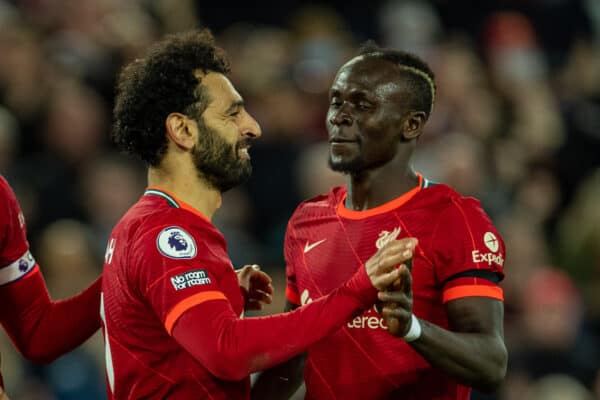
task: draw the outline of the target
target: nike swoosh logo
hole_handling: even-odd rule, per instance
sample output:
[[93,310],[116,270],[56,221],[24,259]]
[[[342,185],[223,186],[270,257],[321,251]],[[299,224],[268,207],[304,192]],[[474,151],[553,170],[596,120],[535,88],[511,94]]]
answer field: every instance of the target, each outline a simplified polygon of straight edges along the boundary
[[328,239],[322,239],[322,240],[315,242],[309,245],[309,244],[308,240],[305,245],[304,252],[305,253],[309,252],[310,251],[327,240]]

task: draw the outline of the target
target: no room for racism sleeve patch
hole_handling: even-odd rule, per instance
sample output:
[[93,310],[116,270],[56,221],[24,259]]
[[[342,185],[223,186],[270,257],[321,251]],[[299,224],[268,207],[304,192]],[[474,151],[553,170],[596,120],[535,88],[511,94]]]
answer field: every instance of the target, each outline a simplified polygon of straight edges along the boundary
[[212,282],[205,270],[201,269],[199,270],[188,271],[174,276],[170,278],[172,284],[176,291],[188,288],[193,286],[204,285],[208,285]]
[[175,226],[164,228],[158,235],[156,243],[160,253],[167,257],[175,259],[191,259],[195,257],[197,253],[197,249],[196,244],[192,236],[185,229]]

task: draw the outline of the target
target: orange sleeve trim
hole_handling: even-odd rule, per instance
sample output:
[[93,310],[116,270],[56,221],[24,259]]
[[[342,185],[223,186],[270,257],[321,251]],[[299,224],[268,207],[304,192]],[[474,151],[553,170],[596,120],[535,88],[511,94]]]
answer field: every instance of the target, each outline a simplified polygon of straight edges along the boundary
[[286,297],[289,302],[296,305],[301,305],[300,297],[299,296],[297,292],[289,287],[286,287]]
[[497,286],[481,285],[464,285],[462,286],[457,286],[446,289],[443,293],[443,303],[459,298],[470,297],[487,297],[500,300],[504,300],[502,288]]
[[190,308],[208,301],[217,300],[227,300],[226,296],[221,291],[206,291],[191,296],[181,301],[173,307],[169,313],[168,312],[164,325],[170,336],[175,323],[182,314]]

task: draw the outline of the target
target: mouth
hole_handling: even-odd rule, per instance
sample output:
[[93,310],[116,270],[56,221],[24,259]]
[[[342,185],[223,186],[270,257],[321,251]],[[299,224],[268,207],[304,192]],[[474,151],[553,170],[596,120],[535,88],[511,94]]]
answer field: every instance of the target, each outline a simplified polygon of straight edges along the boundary
[[239,158],[243,159],[250,160],[249,148],[251,147],[251,144],[247,142],[243,142],[238,144],[237,149],[237,154]]
[[329,140],[330,148],[335,151],[337,149],[341,149],[349,147],[349,146],[358,145],[358,140],[347,139],[345,138],[334,137]]

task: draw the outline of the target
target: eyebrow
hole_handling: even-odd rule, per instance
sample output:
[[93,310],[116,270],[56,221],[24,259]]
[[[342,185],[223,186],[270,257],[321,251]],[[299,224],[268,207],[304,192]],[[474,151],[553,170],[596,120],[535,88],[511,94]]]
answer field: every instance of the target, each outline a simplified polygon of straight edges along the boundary
[[235,101],[226,109],[225,114],[228,114],[232,112],[236,109],[244,106],[245,104],[245,103],[243,99],[241,99],[236,101]]

